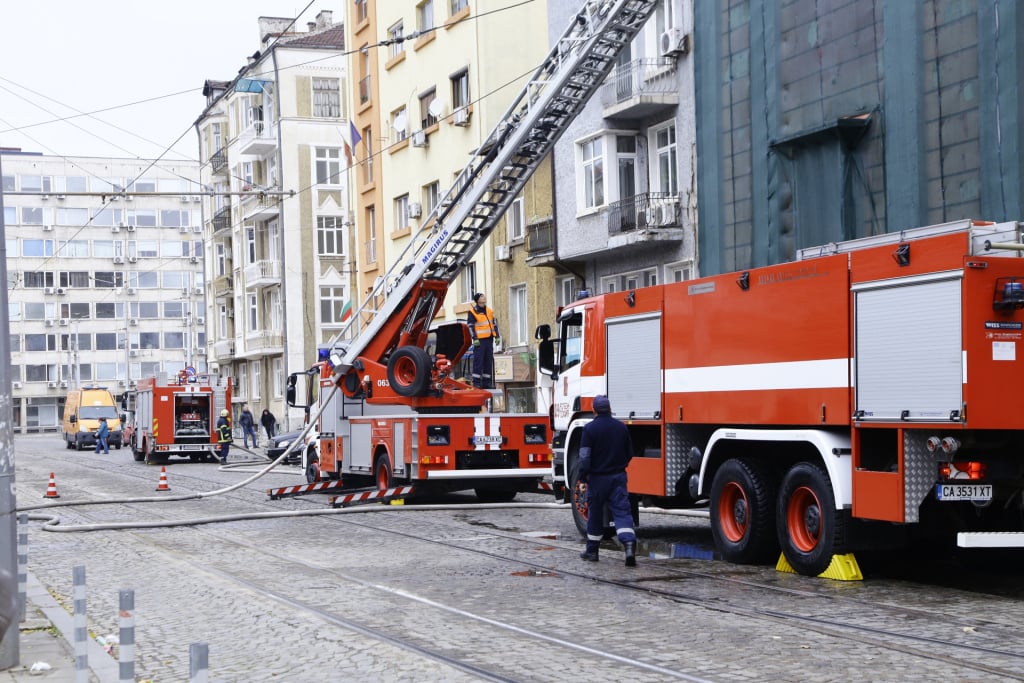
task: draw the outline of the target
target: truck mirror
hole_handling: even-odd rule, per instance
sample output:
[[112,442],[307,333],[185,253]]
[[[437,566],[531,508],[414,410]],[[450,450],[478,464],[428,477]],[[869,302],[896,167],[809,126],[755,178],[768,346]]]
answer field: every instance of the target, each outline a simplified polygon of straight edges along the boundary
[[69,420],[71,424],[73,424],[77,423],[77,416],[73,414],[73,415],[70,416]]
[[288,375],[288,378],[286,388],[286,403],[291,407],[295,407],[296,395],[296,387],[297,377],[295,373]]
[[551,335],[551,326],[548,324],[542,324],[538,325],[535,331],[535,339],[542,340],[546,340],[550,339]]
[[543,339],[540,343],[538,349],[538,366],[539,370],[542,374],[549,375],[554,379],[557,375],[557,368],[555,365],[554,342],[550,339]]

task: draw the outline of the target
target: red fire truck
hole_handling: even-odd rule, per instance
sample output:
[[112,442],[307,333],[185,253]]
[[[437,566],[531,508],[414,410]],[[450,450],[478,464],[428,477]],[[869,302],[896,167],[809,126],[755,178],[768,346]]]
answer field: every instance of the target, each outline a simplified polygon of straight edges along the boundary
[[165,375],[139,379],[135,390],[127,392],[125,408],[134,412],[135,423],[131,443],[134,459],[151,463],[165,463],[172,456],[187,457],[194,462],[216,460],[217,445],[216,422],[222,410],[231,410],[231,385],[230,378],[198,373],[191,369],[185,369],[169,380]]
[[[585,489],[575,478],[581,429],[592,417],[592,397],[607,393],[615,415],[629,424],[635,452],[628,471],[631,496],[667,508],[708,504],[715,547],[726,560],[743,563],[774,559],[780,550],[794,570],[809,576],[826,571],[835,555],[925,537],[965,547],[1024,547],[1024,414],[1012,390],[1024,384],[1024,266],[1021,224],[963,221],[804,249],[796,262],[582,299],[559,311],[557,337],[542,342],[538,360],[551,388],[555,485],[562,484],[579,528],[586,529]],[[537,334],[550,337],[551,328],[542,325]]]

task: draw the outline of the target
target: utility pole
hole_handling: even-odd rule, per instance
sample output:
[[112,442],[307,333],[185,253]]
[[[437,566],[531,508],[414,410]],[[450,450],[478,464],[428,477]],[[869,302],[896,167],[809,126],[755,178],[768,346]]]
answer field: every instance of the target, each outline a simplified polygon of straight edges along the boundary
[[[17,548],[15,479],[15,458],[13,436],[13,416],[10,345],[5,343],[6,352],[0,353],[0,613],[17,593]],[[20,630],[17,611],[15,611],[5,632],[0,633],[0,671],[20,664]],[[3,192],[0,186],[0,280],[8,281]],[[9,315],[0,315],[0,340],[10,340]],[[0,311],[8,310],[8,289],[6,286],[0,293]],[[0,153],[0,176],[2,176],[2,153]],[[4,623],[4,619],[0,617],[0,624]]]

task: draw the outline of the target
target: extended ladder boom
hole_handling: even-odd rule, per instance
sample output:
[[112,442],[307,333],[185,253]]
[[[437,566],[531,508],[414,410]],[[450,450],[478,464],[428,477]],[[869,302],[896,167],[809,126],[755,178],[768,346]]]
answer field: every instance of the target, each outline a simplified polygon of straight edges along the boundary
[[[450,284],[462,271],[559,138],[606,78],[621,50],[635,37],[653,10],[658,0],[588,0],[468,165],[423,223],[427,228],[418,232],[384,277],[378,279],[368,297],[331,346],[345,351],[335,358],[336,374],[347,372],[381,334],[390,336],[384,355],[394,349],[402,332],[426,328],[441,305],[446,287],[422,287],[426,280]],[[414,290],[423,300],[408,304]],[[402,320],[392,319],[403,309]]]

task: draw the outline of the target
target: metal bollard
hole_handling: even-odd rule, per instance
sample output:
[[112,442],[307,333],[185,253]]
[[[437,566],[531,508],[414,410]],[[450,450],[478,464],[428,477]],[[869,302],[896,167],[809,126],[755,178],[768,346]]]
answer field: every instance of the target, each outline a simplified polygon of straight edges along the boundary
[[192,643],[189,648],[190,662],[190,672],[189,683],[208,683],[208,643]]
[[135,608],[134,591],[130,589],[121,589],[119,593],[119,617],[120,621],[119,640],[119,681],[135,683],[135,627],[134,612]]
[[19,526],[18,541],[17,574],[19,610],[19,623],[24,622],[26,618],[27,602],[27,565],[28,543],[28,513],[21,513],[18,517]]
[[89,683],[90,675],[88,663],[88,639],[86,613],[86,574],[84,565],[73,566],[73,606],[74,610],[73,619],[75,666],[75,683]]

